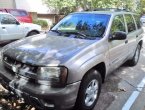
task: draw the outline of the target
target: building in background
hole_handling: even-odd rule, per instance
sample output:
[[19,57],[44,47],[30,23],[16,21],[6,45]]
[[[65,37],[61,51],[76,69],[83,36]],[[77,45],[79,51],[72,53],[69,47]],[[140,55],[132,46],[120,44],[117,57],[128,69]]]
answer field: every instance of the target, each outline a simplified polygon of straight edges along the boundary
[[16,8],[16,5],[15,0],[0,0],[0,8]]
[[48,24],[52,25],[55,21],[56,23],[56,14],[53,8],[46,7],[48,6],[46,5],[41,1],[43,0],[15,0],[17,10],[18,9],[23,9],[29,12],[31,15],[33,19],[38,19],[36,18],[41,19],[43,19],[47,21],[48,23]]
[[52,8],[48,8],[42,1],[43,0],[0,0],[0,8],[10,8],[23,9],[29,12],[36,12],[40,14],[51,14],[54,13],[52,14],[56,13],[52,10],[55,10]]
[[29,12],[36,12],[40,14],[48,14],[52,13],[52,10],[45,5],[42,1],[43,0],[15,0],[16,6],[17,9],[21,9],[19,8],[27,10]]
[[45,19],[50,25],[56,22],[57,21],[58,21],[57,15],[54,8],[47,7],[47,5],[46,5],[41,1],[43,0],[0,0],[0,8],[4,8],[17,9],[23,9],[30,13],[33,19],[36,20],[37,18],[40,19]]

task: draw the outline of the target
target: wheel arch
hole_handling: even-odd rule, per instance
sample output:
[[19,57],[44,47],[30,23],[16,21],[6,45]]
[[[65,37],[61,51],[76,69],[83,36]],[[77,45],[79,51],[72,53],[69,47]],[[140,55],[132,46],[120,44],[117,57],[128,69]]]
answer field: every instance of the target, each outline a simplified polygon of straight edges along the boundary
[[35,33],[39,34],[41,33],[37,30],[32,30],[28,32],[26,36],[27,38],[31,32],[37,32]]
[[104,83],[106,74],[106,66],[104,62],[102,62],[98,63],[98,64],[94,66],[85,73],[82,79],[88,74],[86,73],[90,73],[88,72],[93,69],[98,71],[100,73],[102,80],[103,84]]
[[105,80],[106,72],[106,66],[104,62],[102,62],[100,63],[93,67],[93,68],[99,72],[102,78],[102,82],[106,81]]

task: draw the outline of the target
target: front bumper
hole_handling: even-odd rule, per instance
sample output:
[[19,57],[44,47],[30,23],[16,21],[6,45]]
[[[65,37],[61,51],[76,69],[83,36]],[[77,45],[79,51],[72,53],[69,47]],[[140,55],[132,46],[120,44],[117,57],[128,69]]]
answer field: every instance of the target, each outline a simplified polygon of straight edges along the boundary
[[80,84],[80,82],[78,82],[71,84],[68,85],[64,88],[53,88],[49,86],[44,85],[40,85],[33,82],[30,82],[26,79],[22,77],[16,77],[16,75],[11,73],[11,72],[3,67],[2,63],[0,63],[0,81],[3,86],[10,91],[11,91],[21,98],[24,98],[25,102],[34,106],[39,109],[45,110],[46,109],[51,109],[62,110],[67,109],[73,107],[76,101],[77,96]]

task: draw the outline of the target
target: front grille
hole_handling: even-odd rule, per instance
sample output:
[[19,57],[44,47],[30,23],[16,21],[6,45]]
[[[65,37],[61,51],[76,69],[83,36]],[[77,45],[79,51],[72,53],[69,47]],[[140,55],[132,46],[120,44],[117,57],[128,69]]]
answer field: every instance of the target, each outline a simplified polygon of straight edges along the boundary
[[3,61],[10,64],[15,64],[17,61],[12,58],[5,55],[3,57]]
[[[12,58],[5,55],[3,57],[3,62],[4,66],[15,73],[17,72],[16,69],[21,68],[22,68],[23,64],[24,63],[19,62],[16,60],[15,60]],[[14,69],[15,66],[15,71]]]
[[15,73],[18,73],[21,68],[21,70],[24,69],[29,68],[28,72],[35,73],[37,72],[37,68],[39,67],[29,65],[16,60],[8,56],[4,55],[3,58],[3,60],[4,66]]

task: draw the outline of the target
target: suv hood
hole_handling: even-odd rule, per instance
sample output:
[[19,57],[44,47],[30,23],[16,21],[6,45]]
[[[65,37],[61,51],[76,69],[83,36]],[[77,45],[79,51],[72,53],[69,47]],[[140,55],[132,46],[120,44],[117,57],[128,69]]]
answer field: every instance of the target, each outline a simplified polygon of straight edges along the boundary
[[59,36],[50,36],[45,34],[42,34],[38,35],[17,41],[8,45],[4,47],[3,52],[3,54],[17,60],[17,61],[21,61],[21,62],[30,64],[35,65],[40,65],[44,66],[51,65],[58,65],[64,63],[76,54],[89,45],[97,41],[95,40],[90,40],[80,39],[70,38]]

